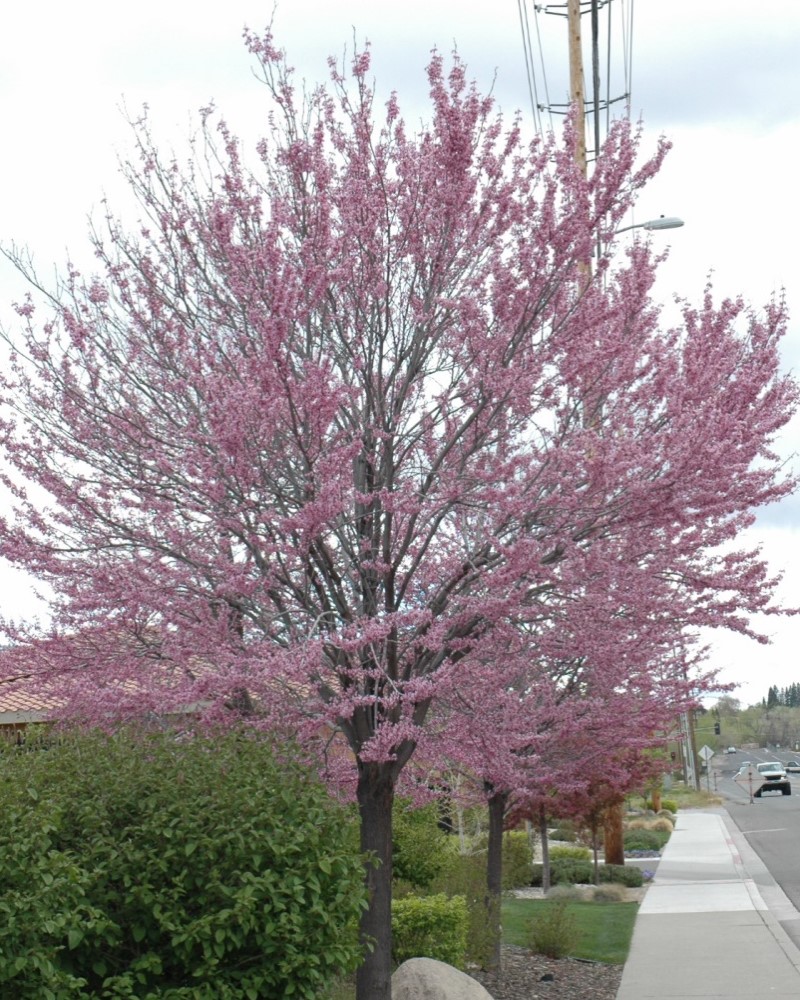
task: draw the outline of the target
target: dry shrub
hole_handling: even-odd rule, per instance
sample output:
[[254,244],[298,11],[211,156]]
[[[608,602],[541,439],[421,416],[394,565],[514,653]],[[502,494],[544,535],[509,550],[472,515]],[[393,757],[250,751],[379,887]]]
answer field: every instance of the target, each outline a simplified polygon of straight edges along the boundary
[[630,820],[624,823],[624,829],[629,830],[651,830],[668,833],[672,833],[674,829],[674,822],[666,816],[660,816],[652,818],[638,818]]
[[627,901],[629,896],[627,887],[618,883],[608,883],[595,887],[592,891],[591,896],[592,902],[614,903]]
[[584,901],[586,895],[584,890],[578,886],[574,885],[559,884],[551,887],[547,895],[548,900]]
[[659,817],[650,823],[648,828],[655,831],[668,833],[672,833],[674,829],[674,823],[669,819],[665,817]]

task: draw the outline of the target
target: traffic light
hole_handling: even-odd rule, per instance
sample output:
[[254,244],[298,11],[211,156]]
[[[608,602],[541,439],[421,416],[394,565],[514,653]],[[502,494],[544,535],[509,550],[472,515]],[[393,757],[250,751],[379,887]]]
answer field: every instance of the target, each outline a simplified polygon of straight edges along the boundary
[[720,735],[721,728],[720,727],[720,723],[715,721],[714,726],[714,732],[716,735]]

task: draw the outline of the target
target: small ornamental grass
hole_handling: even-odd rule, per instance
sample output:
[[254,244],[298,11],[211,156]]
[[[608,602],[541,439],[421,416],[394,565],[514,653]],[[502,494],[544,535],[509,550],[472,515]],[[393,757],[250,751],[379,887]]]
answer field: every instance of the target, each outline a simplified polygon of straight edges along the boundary
[[586,897],[586,892],[583,887],[576,885],[559,884],[552,887],[547,894],[547,900],[583,901]]
[[563,943],[564,937],[559,935],[570,919],[574,918],[577,934],[566,954],[574,958],[619,965],[626,962],[638,906],[637,902],[611,902],[562,900],[566,913],[554,919],[551,915],[554,902],[550,899],[505,898],[502,906],[504,939],[506,943],[525,948],[531,948],[532,923],[540,924],[540,934],[549,934],[558,944],[559,940]]
[[591,891],[591,898],[593,902],[602,903],[619,903],[627,901],[628,897],[628,888],[622,884],[616,883],[609,883],[594,887]]
[[562,898],[551,901],[548,908],[535,916],[530,922],[530,945],[533,952],[557,959],[572,954],[578,942],[579,936],[575,917],[568,909],[569,903],[567,899]]
[[651,822],[650,829],[654,831],[670,834],[674,831],[674,822],[665,816],[661,815]]

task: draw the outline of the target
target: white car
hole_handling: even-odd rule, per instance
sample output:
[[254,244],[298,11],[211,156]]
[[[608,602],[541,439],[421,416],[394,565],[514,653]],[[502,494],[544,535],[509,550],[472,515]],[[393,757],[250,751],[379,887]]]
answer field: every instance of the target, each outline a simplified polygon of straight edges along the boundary
[[791,794],[791,786],[782,762],[777,761],[758,763],[757,768],[759,777],[765,782],[754,793],[754,797],[760,797],[764,791],[779,791],[785,796]]
[[786,771],[790,773],[800,773],[800,762],[793,760],[789,760],[784,766]]

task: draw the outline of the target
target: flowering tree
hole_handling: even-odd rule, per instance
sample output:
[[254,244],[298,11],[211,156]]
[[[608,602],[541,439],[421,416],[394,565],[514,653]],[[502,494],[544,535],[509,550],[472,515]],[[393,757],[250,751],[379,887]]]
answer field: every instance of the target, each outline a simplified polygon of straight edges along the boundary
[[[479,787],[488,806],[487,925],[496,931],[488,961],[496,965],[500,958],[499,912],[502,883],[502,832],[506,825],[527,818],[542,828],[542,844],[546,848],[546,818],[555,812],[562,816],[591,814],[606,820],[607,861],[623,864],[621,804],[626,793],[647,783],[652,771],[643,752],[663,743],[663,733],[671,728],[680,713],[696,706],[699,694],[715,685],[714,673],[700,673],[685,642],[676,650],[683,626],[678,607],[667,601],[659,613],[655,594],[645,603],[642,580],[636,581],[640,605],[649,608],[646,626],[638,620],[637,608],[621,600],[619,582],[613,605],[605,588],[597,594],[591,574],[587,574],[579,601],[548,607],[549,621],[539,623],[534,631],[498,624],[493,630],[494,650],[484,645],[482,656],[491,656],[492,670],[471,665],[441,686],[420,758],[450,762],[450,770],[462,775],[474,794]],[[623,569],[627,578],[640,576],[634,559]],[[609,852],[618,840],[618,855]],[[594,632],[584,631],[593,620]]]
[[377,854],[362,931],[377,942],[358,974],[359,1000],[386,1000],[390,993],[391,805],[397,780],[419,744],[438,689],[472,669],[492,674],[493,634],[500,625],[529,628],[564,614],[601,634],[600,600],[584,601],[588,579],[619,620],[635,612],[637,629],[658,629],[666,594],[685,622],[747,629],[748,612],[770,609],[772,586],[756,553],[720,552],[749,520],[751,507],[782,497],[790,488],[768,446],[795,406],[795,386],[778,374],[777,344],[786,323],[780,304],[754,317],[738,301],[687,308],[683,328],[662,332],[649,296],[655,265],[646,245],[637,244],[616,268],[604,256],[587,285],[587,264],[599,243],[610,248],[615,230],[665,151],[637,168],[637,136],[623,123],[613,128],[589,182],[573,164],[573,135],[523,143],[518,121],[504,124],[455,59],[448,73],[439,55],[429,65],[432,122],[412,137],[392,96],[377,124],[366,53],[356,55],[349,80],[333,66],[331,86],[297,98],[289,71],[269,36],[247,40],[262,69],[273,108],[255,172],[247,172],[235,137],[208,112],[196,157],[186,169],[159,156],[144,120],[135,124],[139,158],[126,172],[144,213],[134,234],[110,215],[92,235],[99,273],[85,277],[70,266],[43,322],[32,297],[18,307],[25,325],[2,383],[2,433],[15,509],[2,524],[2,554],[47,582],[55,593],[50,640],[34,671],[85,716],[203,708],[210,716],[236,709],[266,725],[291,721],[302,736],[341,732],[351,752],[364,848]]

